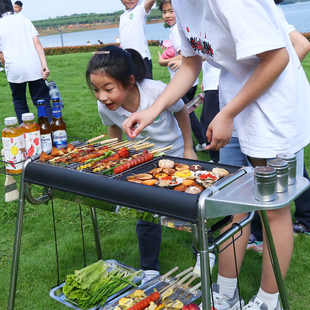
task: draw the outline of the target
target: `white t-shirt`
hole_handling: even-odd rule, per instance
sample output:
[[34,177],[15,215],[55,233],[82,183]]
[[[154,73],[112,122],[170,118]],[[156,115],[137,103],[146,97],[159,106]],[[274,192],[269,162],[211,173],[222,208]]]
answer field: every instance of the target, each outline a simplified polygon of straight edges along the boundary
[[220,69],[217,68],[213,66],[207,61],[203,61],[202,65],[203,77],[203,89],[204,91],[211,90],[217,90],[219,85],[219,83]]
[[[277,80],[264,95],[245,109],[235,118],[234,123],[240,143],[242,152],[248,156],[260,158],[271,158],[280,153],[290,152],[295,153],[308,144],[310,140],[310,124],[309,120],[310,112],[310,90],[309,83],[292,45],[276,5],[270,0],[249,1],[245,0],[195,0],[173,1],[173,5],[177,18],[179,30],[182,41],[182,54],[186,57],[197,55],[201,55],[214,61],[222,70],[220,77],[220,90],[227,98],[226,103],[230,101],[232,96],[239,91],[249,78],[260,61],[257,54],[271,50],[286,47],[290,55],[290,62]],[[238,83],[229,78],[232,74]],[[225,69],[230,75],[225,74]]]
[[5,69],[8,81],[12,83],[20,83],[42,79],[40,58],[34,46],[33,37],[38,36],[39,35],[32,23],[26,18],[22,14],[12,15],[6,15],[2,18],[0,18],[0,49],[3,53],[5,62]]
[[[178,29],[177,24],[176,22],[169,30],[170,32],[169,39],[170,43],[171,41],[172,47],[175,49],[176,53],[176,57],[178,53],[179,55],[181,51],[181,40]],[[169,66],[168,68],[169,72],[171,79],[172,79],[176,72],[173,68],[171,71]],[[194,83],[193,86],[195,86],[199,84],[199,76]]]
[[147,58],[151,59],[151,55],[149,51],[148,43],[146,37],[146,19],[150,12],[147,13],[145,10],[144,4],[137,4],[135,8],[125,11],[120,17],[119,29],[120,35],[121,47],[124,49],[131,48],[136,50],[140,53],[143,58]]
[[[183,157],[184,151],[184,142],[182,134],[177,122],[172,112],[178,112],[183,108],[184,104],[183,100],[179,100],[170,108],[159,115],[152,124],[146,127],[135,139],[136,141],[142,140],[149,136],[148,142],[155,144],[155,147],[164,147],[173,144],[173,146],[170,151],[164,152],[168,155]],[[140,104],[138,111],[144,110],[151,106],[153,103],[167,86],[163,82],[146,79],[144,79],[142,83],[137,83],[138,88],[140,95]],[[106,106],[99,101],[97,101],[98,111],[104,125],[109,126],[115,125],[122,129],[122,124],[132,113],[121,107],[114,111],[110,111]],[[127,140],[132,140],[128,137],[127,135]]]

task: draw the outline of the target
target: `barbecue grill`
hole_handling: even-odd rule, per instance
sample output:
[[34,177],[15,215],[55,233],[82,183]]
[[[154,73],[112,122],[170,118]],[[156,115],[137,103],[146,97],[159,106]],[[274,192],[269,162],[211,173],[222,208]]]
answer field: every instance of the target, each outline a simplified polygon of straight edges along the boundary
[[[91,206],[98,260],[102,259],[102,255],[95,209],[94,205],[98,208],[110,210],[106,202],[122,205],[132,208],[153,213],[191,223],[194,243],[196,247],[200,252],[201,262],[201,278],[203,297],[203,310],[211,310],[210,297],[210,286],[208,253],[237,233],[250,222],[254,215],[254,211],[260,211],[270,248],[270,253],[282,303],[285,310],[289,310],[288,303],[268,221],[266,210],[281,208],[287,205],[309,187],[309,181],[302,177],[297,176],[297,183],[290,186],[287,192],[277,194],[276,201],[262,202],[254,199],[254,169],[249,167],[236,167],[167,156],[163,156],[133,168],[117,176],[103,176],[99,173],[91,173],[86,170],[78,171],[75,167],[67,166],[58,166],[41,163],[38,158],[31,158],[25,162],[21,176],[20,191],[11,276],[8,309],[14,309],[21,241],[24,205],[26,199],[33,204],[40,204],[48,201],[53,197],[67,199]],[[199,164],[206,170],[211,170],[216,166],[228,170],[230,174],[199,194],[189,194],[152,186],[147,186],[126,181],[126,176],[133,173],[140,173],[150,171],[161,158],[171,159],[176,162],[190,165]],[[238,225],[232,227],[224,234],[219,236],[212,244],[208,244],[208,234],[207,223],[210,218],[226,217],[240,213],[248,213]],[[45,187],[43,196],[36,199],[31,196],[31,184],[36,184]],[[220,221],[216,226],[222,226]]]

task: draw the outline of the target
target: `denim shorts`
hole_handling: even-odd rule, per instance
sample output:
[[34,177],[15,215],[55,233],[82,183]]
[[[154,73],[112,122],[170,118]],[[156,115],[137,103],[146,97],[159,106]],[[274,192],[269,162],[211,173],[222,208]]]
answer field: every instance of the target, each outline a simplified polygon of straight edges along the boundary
[[[220,158],[219,162],[220,164],[224,164],[242,167],[243,166],[252,166],[247,156],[242,153],[241,150],[238,138],[234,137],[232,137],[230,142],[223,148],[220,149]],[[302,147],[302,149],[295,153],[297,161],[296,174],[300,176],[303,176],[304,168],[304,150]],[[269,158],[268,157],[267,162],[273,159],[275,158]]]

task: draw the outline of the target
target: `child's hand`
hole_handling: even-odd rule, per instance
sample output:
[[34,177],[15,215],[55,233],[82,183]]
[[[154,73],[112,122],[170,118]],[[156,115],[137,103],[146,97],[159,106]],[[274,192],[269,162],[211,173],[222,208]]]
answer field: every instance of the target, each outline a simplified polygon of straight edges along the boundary
[[177,71],[181,65],[182,64],[182,60],[175,59],[177,60],[170,60],[167,65],[169,68],[170,66],[172,67],[168,69],[170,70]]
[[196,160],[198,160],[198,158],[193,148],[192,147],[188,149],[184,149],[184,153],[183,157],[186,158]]
[[158,63],[162,66],[166,66],[166,64],[163,58],[162,57],[161,53],[159,52],[158,51],[159,58]]
[[218,150],[223,147],[230,142],[233,130],[233,118],[229,117],[222,109],[215,117],[208,127],[207,134],[206,132],[207,139],[210,144],[206,146],[206,150]]

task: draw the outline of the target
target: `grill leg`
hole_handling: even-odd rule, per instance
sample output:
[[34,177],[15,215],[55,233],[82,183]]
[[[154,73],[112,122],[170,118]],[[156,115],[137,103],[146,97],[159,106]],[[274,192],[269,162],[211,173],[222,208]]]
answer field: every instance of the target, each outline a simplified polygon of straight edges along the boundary
[[20,197],[18,203],[18,208],[16,226],[14,245],[13,253],[12,266],[11,274],[10,287],[8,303],[8,310],[13,310],[14,308],[15,299],[17,282],[18,268],[20,255],[21,241],[23,221],[24,210],[25,200],[24,196],[23,183],[21,179],[20,193]]
[[97,252],[97,254],[98,260],[102,260],[102,251],[100,241],[99,231],[98,227],[98,223],[97,219],[96,210],[94,207],[90,207],[91,211],[92,221],[94,233],[95,241]]
[[284,310],[289,310],[289,306],[287,297],[284,285],[283,279],[278,260],[277,255],[274,244],[268,219],[266,210],[259,210],[261,217],[265,230],[269,248],[270,258],[273,268],[281,300],[282,304]]

